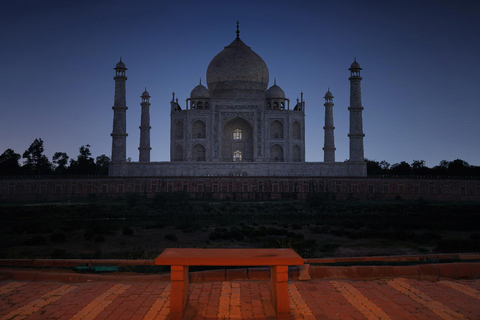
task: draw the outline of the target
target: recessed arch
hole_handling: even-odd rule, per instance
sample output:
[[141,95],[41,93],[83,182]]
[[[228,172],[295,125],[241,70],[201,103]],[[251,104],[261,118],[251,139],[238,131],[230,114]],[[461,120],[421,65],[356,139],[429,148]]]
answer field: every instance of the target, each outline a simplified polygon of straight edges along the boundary
[[174,161],[183,161],[183,150],[182,146],[178,145],[176,145],[174,151]]
[[271,122],[270,127],[270,139],[283,139],[283,125],[279,120],[275,120]]
[[278,144],[276,144],[272,146],[270,150],[270,160],[273,161],[282,161],[284,160],[283,147]]
[[298,121],[294,121],[292,125],[292,138],[295,139],[301,139],[301,127],[299,122]]
[[[245,119],[241,117],[236,117],[231,119],[224,124],[222,131],[222,146],[221,153],[222,161],[234,161],[234,151],[240,151],[242,156],[240,161],[253,161],[253,129],[251,124]],[[239,133],[241,133],[241,139],[239,134]]]
[[192,148],[192,160],[195,161],[205,161],[205,147],[199,143]]
[[300,162],[301,160],[301,149],[298,145],[294,145],[292,151],[292,161],[295,162]]
[[183,139],[183,122],[181,121],[177,121],[175,124],[174,131],[174,135],[175,139]]
[[200,120],[197,120],[193,123],[192,128],[192,138],[195,139],[202,139],[206,138],[206,126],[204,122]]

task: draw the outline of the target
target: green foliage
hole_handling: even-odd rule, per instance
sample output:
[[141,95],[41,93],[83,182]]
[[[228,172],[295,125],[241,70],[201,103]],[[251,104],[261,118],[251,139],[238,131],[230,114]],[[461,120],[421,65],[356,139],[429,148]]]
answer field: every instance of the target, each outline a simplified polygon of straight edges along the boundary
[[38,235],[24,241],[23,244],[24,245],[31,246],[42,245],[46,245],[47,243],[47,242],[46,238],[40,235]]
[[72,159],[71,158],[69,172],[73,174],[83,174],[81,175],[95,174],[96,166],[94,160],[91,156],[90,145],[88,144],[80,147],[79,150],[79,154],[76,160]]
[[314,257],[317,249],[316,244],[316,239],[304,239],[303,234],[300,236],[289,237],[273,238],[269,238],[265,239],[262,243],[262,248],[290,248],[297,252],[301,256],[304,258],[310,258]]
[[95,234],[94,241],[96,243],[105,242],[105,237],[103,235],[99,234],[97,234],[96,236]]
[[0,175],[17,175],[21,174],[21,168],[19,164],[19,160],[21,157],[20,155],[16,153],[11,149],[6,149],[0,156]]
[[26,159],[24,167],[24,171],[29,174],[38,174],[42,175],[51,173],[52,165],[49,161],[47,157],[43,153],[44,151],[43,140],[40,138],[34,140],[27,150],[23,154],[22,158]]
[[425,160],[415,160],[410,164],[404,161],[391,165],[385,161],[378,162],[376,161],[367,159],[367,173],[369,176],[382,175],[409,176],[407,175],[424,176],[454,176],[459,177],[480,176],[480,166],[475,166],[469,165],[465,160],[458,159],[451,161],[442,160],[439,165],[432,168],[427,167]]
[[92,230],[86,230],[83,235],[85,240],[92,240],[95,235],[95,232]]
[[95,174],[100,175],[108,175],[108,168],[110,160],[110,158],[104,154],[100,155],[101,156],[96,157],[96,169]]
[[50,255],[51,260],[52,259],[67,259],[71,258],[71,254],[68,253],[68,251],[62,248],[54,248]]
[[164,237],[165,240],[172,241],[176,241],[178,240],[176,235],[174,234],[166,234]]
[[133,235],[134,233],[134,231],[129,227],[125,226],[124,228],[123,226],[122,234],[125,235]]
[[61,174],[65,174],[67,172],[69,156],[64,152],[56,152],[53,157],[53,163],[55,166],[55,173]]
[[59,242],[64,242],[66,241],[66,237],[64,233],[55,233],[51,235],[50,240],[52,242],[58,243]]
[[469,252],[476,252],[480,251],[480,241],[476,239],[443,239],[438,241],[435,251],[441,253],[448,253]]

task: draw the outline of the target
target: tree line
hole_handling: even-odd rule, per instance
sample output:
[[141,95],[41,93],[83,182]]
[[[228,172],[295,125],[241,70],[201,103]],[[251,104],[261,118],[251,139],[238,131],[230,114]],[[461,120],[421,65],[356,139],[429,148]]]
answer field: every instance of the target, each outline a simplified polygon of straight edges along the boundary
[[[79,153],[76,159],[70,157],[64,152],[56,152],[53,157],[51,162],[44,153],[44,144],[43,139],[39,138],[34,140],[27,150],[21,155],[16,153],[11,149],[7,149],[0,156],[0,176],[15,175],[108,175],[108,165],[111,159],[104,154],[97,157],[95,159],[91,156],[90,145],[82,145],[79,149]],[[392,165],[385,161],[367,160],[367,172],[368,176],[379,176],[383,175],[390,176],[450,176],[461,177],[480,176],[480,166],[475,166],[468,164],[465,160],[458,159],[451,161],[442,160],[439,165],[431,168],[427,167],[424,160],[415,160],[410,164],[404,161]],[[22,158],[24,159],[23,164],[19,164]]]
[[[70,157],[64,152],[57,152],[53,155],[52,162],[44,153],[44,144],[43,139],[39,138],[34,140],[27,150],[21,155],[16,153],[10,148],[4,151],[0,156],[0,176],[11,175],[104,175],[108,175],[108,165],[110,161],[109,157],[103,154],[99,156],[95,159],[91,156],[90,145],[82,145],[79,149],[79,154],[76,159]],[[20,164],[20,159],[24,159],[23,164]]]
[[367,160],[367,172],[368,176],[378,176],[382,175],[393,176],[432,176],[430,177],[438,176],[443,177],[447,176],[464,177],[480,176],[480,166],[474,166],[465,161],[460,159],[457,159],[452,161],[442,160],[438,165],[431,168],[427,167],[424,160],[415,160],[410,164],[404,161],[392,165],[384,160],[380,162],[372,160]]

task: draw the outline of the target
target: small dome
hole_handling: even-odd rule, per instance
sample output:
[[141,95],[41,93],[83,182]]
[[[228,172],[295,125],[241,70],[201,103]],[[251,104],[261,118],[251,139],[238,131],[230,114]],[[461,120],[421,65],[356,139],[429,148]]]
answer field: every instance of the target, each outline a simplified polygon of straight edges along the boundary
[[200,83],[199,85],[194,88],[191,92],[190,97],[192,99],[209,99],[210,97],[210,93],[208,89]]
[[333,95],[329,90],[328,88],[327,94],[326,92],[324,99],[325,97],[325,99],[330,98],[331,99],[335,97]]
[[356,60],[356,57],[353,63],[352,63],[350,68],[348,69],[351,70],[357,69],[358,70],[362,70],[362,69],[359,64]]
[[149,98],[150,96],[146,89],[146,87],[144,92],[143,92],[141,97],[144,98]]
[[266,98],[269,99],[276,98],[285,99],[285,94],[284,92],[278,85],[274,84],[273,86],[269,88],[266,92]]
[[116,65],[115,69],[125,69],[125,70],[127,69],[124,63],[123,64],[121,57],[120,60]]

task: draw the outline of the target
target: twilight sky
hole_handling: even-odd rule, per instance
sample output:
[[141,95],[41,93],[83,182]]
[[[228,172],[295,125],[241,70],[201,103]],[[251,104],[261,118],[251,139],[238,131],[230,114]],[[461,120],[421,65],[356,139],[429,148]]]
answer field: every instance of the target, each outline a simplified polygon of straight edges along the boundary
[[349,67],[355,56],[363,69],[362,94],[365,140],[365,157],[379,161],[384,160],[393,163],[423,159],[430,168],[443,160],[462,159],[474,165],[480,165],[480,108],[478,97],[480,89],[480,1],[403,0],[399,1],[345,1],[341,0],[295,1],[217,1],[77,0],[59,1],[2,1],[0,16],[0,153],[9,147],[22,154],[36,137],[44,140],[46,153],[50,158],[57,151],[67,152],[70,157],[77,157],[80,145],[90,144],[93,155],[111,154],[112,109],[114,93],[113,69],[121,55],[127,67],[127,156],[138,162],[140,111],[140,96],[146,86],[151,96],[151,161],[169,161],[170,105],[172,90],[178,95],[182,107],[201,77],[204,85],[207,66],[214,56],[235,39],[236,21],[240,21],[240,38],[263,58],[269,69],[271,86],[275,77],[293,105],[302,90],[306,101],[306,161],[323,161],[324,95],[328,87],[334,95],[334,109],[336,160],[342,161],[348,158]]

